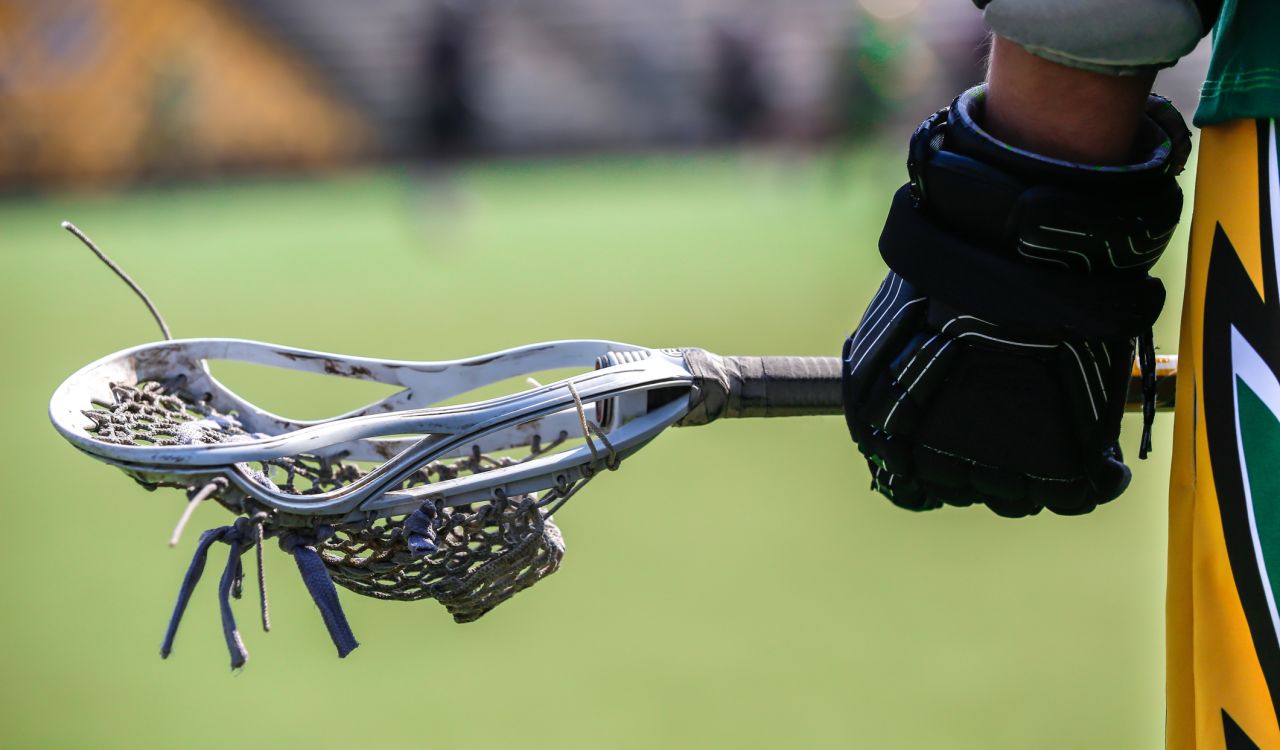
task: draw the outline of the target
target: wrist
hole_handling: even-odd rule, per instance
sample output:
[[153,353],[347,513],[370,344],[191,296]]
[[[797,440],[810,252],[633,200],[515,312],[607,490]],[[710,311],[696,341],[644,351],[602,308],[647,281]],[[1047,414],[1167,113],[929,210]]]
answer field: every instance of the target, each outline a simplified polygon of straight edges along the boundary
[[946,110],[943,138],[936,142],[940,149],[968,157],[1000,170],[1024,183],[1053,185],[1057,187],[1122,192],[1179,174],[1184,167],[1190,148],[1190,133],[1180,115],[1167,100],[1156,95],[1148,95],[1123,159],[1111,164],[1078,161],[1035,150],[1001,138],[990,130],[990,86],[985,83],[961,93]]
[[997,36],[993,39],[984,127],[996,138],[1022,148],[1055,158],[1092,165],[1115,165],[1128,163],[1143,120],[1142,116],[1155,73],[1145,72],[1132,75],[1108,75],[1064,66],[1033,55],[1014,42]]

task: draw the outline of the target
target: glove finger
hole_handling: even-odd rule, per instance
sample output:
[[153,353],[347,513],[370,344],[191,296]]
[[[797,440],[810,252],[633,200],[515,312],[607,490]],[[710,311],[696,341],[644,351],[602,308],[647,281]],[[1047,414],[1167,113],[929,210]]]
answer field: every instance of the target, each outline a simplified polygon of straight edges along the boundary
[[1066,515],[1074,515],[1088,511],[1081,509],[1092,508],[1095,504],[1089,496],[1088,482],[1082,477],[1071,479],[1029,478],[1029,495],[1032,500],[1057,514]]
[[1109,502],[1122,494],[1131,482],[1132,472],[1119,456],[1118,445],[1114,452],[1110,451],[1104,456],[1101,466],[1095,479],[1095,495],[1094,500],[1096,504],[1103,504]]
[[[1075,405],[1076,428],[1086,450],[1085,470],[1088,481],[1082,498],[1059,499],[1049,506],[1054,512],[1066,515],[1087,513],[1099,504],[1108,502],[1121,494],[1131,481],[1131,472],[1124,462],[1117,443],[1122,405],[1120,382],[1127,384],[1129,365],[1127,359],[1112,354],[1112,347],[1100,342],[1098,346],[1090,346],[1087,341],[1077,345],[1065,341],[1061,350],[1064,367],[1064,383],[1069,397]],[[1098,409],[1098,418],[1091,421],[1088,417],[1094,408]],[[1130,354],[1131,348],[1126,347],[1123,353]],[[1123,369],[1123,382],[1118,374]]]
[[989,506],[993,502],[1015,504],[1029,506],[1038,504],[1028,501],[1027,492],[1027,481],[1025,476],[998,468],[974,464],[970,472],[970,483]]
[[854,333],[846,342],[844,353],[844,395],[846,403],[855,404],[863,402],[866,389],[885,372],[887,365],[919,331],[919,322],[925,311],[924,299],[913,286],[894,273],[889,272]]
[[1074,425],[1077,435],[1086,445],[1099,444],[1098,425],[1106,411],[1109,394],[1099,364],[1093,355],[1093,350],[1080,343],[1064,342],[1058,351],[1064,388],[1073,407],[1070,412],[1075,416]]
[[1020,475],[1070,477],[1081,475],[1081,447],[1061,392],[1060,379],[1055,373],[1057,359],[1052,351],[1030,353],[965,345],[957,357],[956,362],[925,411],[915,438],[934,449],[987,466],[998,466]]
[[914,475],[914,464],[911,454],[911,443],[908,439],[879,430],[870,427],[862,441],[858,443],[859,449],[870,462],[894,474],[906,476]]
[[1001,517],[1010,518],[1021,518],[1037,514],[1041,511],[1041,506],[1021,501],[1017,501],[994,497],[985,497],[982,502],[992,511]]
[[869,420],[884,430],[899,434],[913,434],[917,432],[921,414],[939,385],[944,381],[961,347],[953,340],[940,334],[935,334],[928,337],[918,336],[890,367],[894,377],[892,392],[894,397],[892,401],[886,400],[878,403],[879,408],[866,414]]
[[987,504],[994,512],[1007,517],[1020,517],[1037,513],[1042,508],[1029,494],[1029,480],[1024,476],[994,467],[977,465],[963,458],[940,452],[926,446],[915,452],[918,474],[926,478],[922,483],[930,496],[943,503],[962,507],[977,503]]
[[1113,442],[1118,438],[1120,421],[1123,416],[1134,360],[1135,347],[1133,340],[1107,341],[1084,341],[1084,347],[1100,368],[1105,385],[1105,392],[1110,396],[1100,427],[1112,430],[1112,434],[1102,433],[1103,442]]
[[922,485],[931,499],[938,503],[956,507],[966,507],[982,502],[981,498],[977,497],[972,488],[967,486],[961,487],[955,487],[937,484],[922,480]]
[[868,465],[872,475],[872,489],[880,493],[900,508],[915,511],[923,511],[935,509],[941,505],[921,489],[915,481],[907,477],[890,472],[870,460]]
[[969,497],[969,502],[973,502],[973,494],[969,479],[970,463],[966,460],[923,444],[918,444],[913,454],[917,475],[927,479],[927,486],[932,494],[942,494],[949,497],[964,496]]

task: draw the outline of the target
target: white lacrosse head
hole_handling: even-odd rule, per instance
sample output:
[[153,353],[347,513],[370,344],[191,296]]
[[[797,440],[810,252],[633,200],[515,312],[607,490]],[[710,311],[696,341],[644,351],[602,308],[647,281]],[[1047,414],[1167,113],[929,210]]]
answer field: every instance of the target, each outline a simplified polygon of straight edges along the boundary
[[[391,361],[304,350],[247,340],[207,338],[163,341],[116,352],[83,368],[61,384],[51,399],[50,416],[58,431],[79,449],[121,469],[145,485],[194,488],[218,481],[217,500],[238,513],[268,512],[276,526],[358,523],[409,513],[430,498],[449,506],[543,492],[565,496],[591,476],[635,451],[688,412],[694,379],[680,353],[599,340],[572,340],[534,344],[467,359],[436,362]],[[208,361],[229,360],[402,386],[402,390],[359,409],[323,420],[294,421],[263,410],[228,389],[210,374]],[[499,398],[461,405],[432,406],[478,388],[512,378],[560,368],[582,368],[580,375]],[[527,457],[468,474],[442,474],[424,485],[424,468],[441,461],[523,448],[529,449]],[[366,466],[347,481],[331,478],[297,488],[290,466],[300,460],[323,475],[333,462]],[[586,437],[586,441],[564,448],[567,438]]]
[[[437,362],[389,361],[318,352],[235,339],[173,339],[159,312],[138,285],[73,225],[63,223],[144,300],[167,340],[119,351],[85,367],[60,384],[50,403],[50,418],[61,434],[83,452],[121,469],[145,486],[185,488],[189,500],[169,542],[174,546],[195,508],[211,497],[239,516],[233,524],[208,530],[200,537],[161,649],[167,655],[212,543],[224,542],[231,548],[219,592],[224,632],[235,669],[248,659],[228,599],[239,589],[242,552],[257,549],[263,625],[268,622],[261,555],[265,539],[277,537],[296,563],[341,656],[358,646],[342,612],[333,584],[373,598],[407,601],[432,598],[444,605],[458,622],[469,622],[559,569],[565,546],[551,515],[603,468],[613,468],[672,424],[703,425],[721,417],[766,417],[840,413],[841,363],[834,358],[722,357],[700,350],[657,350],[600,340],[572,340],[529,345],[469,359]],[[271,413],[233,392],[211,374],[209,362],[227,360],[393,385],[400,390],[359,409],[321,420],[293,420]],[[565,368],[576,371],[572,377],[506,395],[472,403],[453,404],[475,389]]]

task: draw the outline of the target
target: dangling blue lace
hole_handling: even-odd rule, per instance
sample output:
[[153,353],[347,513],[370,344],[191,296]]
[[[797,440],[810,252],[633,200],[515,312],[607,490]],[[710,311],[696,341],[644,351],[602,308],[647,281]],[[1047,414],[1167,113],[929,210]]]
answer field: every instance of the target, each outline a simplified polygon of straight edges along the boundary
[[[170,655],[179,625],[191,596],[203,573],[210,547],[220,541],[230,545],[230,550],[218,591],[219,604],[225,641],[231,656],[231,668],[238,669],[247,662],[248,654],[237,627],[230,602],[232,596],[240,599],[243,579],[241,555],[251,547],[261,545],[265,538],[279,535],[281,548],[294,557],[305,585],[319,610],[340,657],[345,657],[358,646],[340,605],[335,587],[314,545],[333,534],[332,527],[322,527],[313,531],[264,532],[260,525],[245,517],[240,517],[231,525],[208,530],[201,535],[191,562],[183,579],[161,648],[162,659]],[[259,553],[259,579],[264,629],[268,629],[267,606],[261,558]]]
[[335,586],[316,549],[315,545],[332,535],[333,527],[323,526],[311,532],[292,531],[281,534],[280,545],[282,549],[293,556],[303,581],[320,613],[340,657],[345,657],[359,645],[350,628],[340,604]]

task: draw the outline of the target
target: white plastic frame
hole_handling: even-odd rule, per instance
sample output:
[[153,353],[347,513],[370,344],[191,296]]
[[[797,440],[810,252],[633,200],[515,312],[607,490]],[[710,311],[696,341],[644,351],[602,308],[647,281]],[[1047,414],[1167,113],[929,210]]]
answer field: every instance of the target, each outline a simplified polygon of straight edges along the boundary
[[[585,445],[533,458],[519,464],[408,489],[397,489],[407,476],[434,460],[530,445],[535,433],[548,441],[563,431],[580,436],[579,414],[569,387],[570,380],[585,406],[611,400],[609,414],[609,423],[601,425],[619,458],[629,455],[688,412],[688,394],[669,394],[650,410],[649,392],[659,389],[690,389],[693,379],[680,354],[603,340],[571,340],[533,344],[468,359],[434,362],[381,360],[293,348],[248,340],[204,338],[156,342],[117,352],[80,369],[58,388],[50,401],[50,417],[58,431],[79,449],[150,484],[199,487],[220,476],[228,482],[223,499],[249,500],[278,514],[280,523],[291,525],[328,521],[356,521],[411,512],[428,497],[459,505],[490,498],[498,491],[512,496],[567,486],[606,467],[603,446],[597,441],[597,453]],[[209,398],[210,405],[222,413],[234,412],[246,430],[262,436],[230,443],[172,446],[118,445],[102,441],[89,431],[94,423],[82,414],[96,402],[113,403],[110,386],[152,380],[167,382],[183,377],[182,390]],[[403,386],[400,391],[357,410],[324,420],[295,421],[267,412],[234,393],[210,374],[207,361],[230,360]],[[332,492],[312,495],[291,495],[255,480],[250,463],[300,454],[381,462],[360,479]],[[559,368],[583,368],[581,375],[503,397],[467,404],[434,408],[430,405],[508,378]],[[623,364],[593,370],[598,357],[611,352],[626,353]]]

